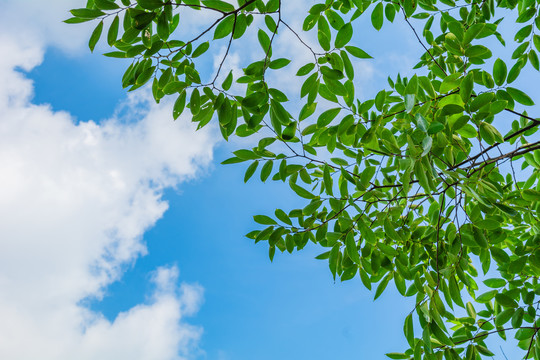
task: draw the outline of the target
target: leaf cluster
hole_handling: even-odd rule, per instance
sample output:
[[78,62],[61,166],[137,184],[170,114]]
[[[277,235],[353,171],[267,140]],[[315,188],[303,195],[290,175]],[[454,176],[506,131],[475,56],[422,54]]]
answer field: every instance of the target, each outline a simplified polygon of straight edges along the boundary
[[[538,300],[540,293],[540,213],[540,140],[537,131],[540,121],[528,115],[524,107],[534,106],[534,97],[519,88],[524,67],[539,71],[540,24],[537,0],[327,0],[313,5],[305,15],[301,29],[292,29],[282,0],[239,0],[237,4],[216,0],[121,0],[89,0],[85,8],[72,10],[71,24],[92,20],[99,22],[88,42],[93,51],[108,22],[107,43],[116,49],[105,56],[132,60],[121,81],[131,91],[151,82],[155,100],[176,96],[173,115],[176,120],[187,108],[200,129],[215,119],[225,140],[234,135],[256,139],[257,147],[237,150],[224,164],[247,163],[245,182],[258,175],[259,179],[285,182],[296,196],[305,200],[305,207],[286,211],[278,208],[272,216],[256,215],[253,220],[261,226],[246,237],[268,244],[270,260],[278,252],[300,251],[309,243],[322,249],[317,259],[327,261],[332,277],[344,281],[358,278],[378,299],[390,284],[403,296],[413,298],[416,305],[405,318],[404,333],[410,348],[386,355],[393,359],[480,359],[494,355],[485,341],[493,335],[505,339],[510,329],[525,358],[540,359]],[[373,58],[362,46],[358,24],[364,17],[376,32],[399,21],[407,26],[422,52],[411,76],[390,76],[373,98],[359,99],[355,76],[360,64]],[[258,41],[258,60],[246,64],[238,77],[225,65],[231,47],[250,32]],[[281,33],[290,33],[313,59],[291,70],[292,57],[274,57]],[[192,38],[175,39],[184,12],[210,12],[215,18]],[[199,60],[221,44],[225,44],[227,51],[214,74],[201,71]],[[272,84],[280,74],[294,74],[301,85],[297,94]],[[511,60],[496,59],[489,45],[494,42],[513,47]],[[500,33],[502,21],[511,21],[516,33]],[[316,45],[309,45],[308,37],[315,39]]]

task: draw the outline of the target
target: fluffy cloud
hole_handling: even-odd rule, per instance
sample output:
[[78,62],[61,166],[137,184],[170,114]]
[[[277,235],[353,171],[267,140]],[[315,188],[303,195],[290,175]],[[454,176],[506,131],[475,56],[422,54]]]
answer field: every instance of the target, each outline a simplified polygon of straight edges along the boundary
[[2,11],[0,14],[0,19],[4,25],[2,32],[18,39],[26,43],[38,44],[42,46],[55,46],[69,51],[74,54],[86,44],[89,30],[96,24],[89,23],[81,24],[77,26],[70,26],[61,22],[71,16],[68,10],[72,8],[79,8],[85,6],[87,0],[57,0],[51,1],[29,0],[2,0]]
[[[106,287],[121,276],[124,268],[146,252],[143,235],[166,211],[168,205],[162,198],[163,190],[198,176],[211,162],[214,139],[208,131],[196,132],[187,118],[172,122],[170,104],[153,105],[144,92],[130,97],[115,117],[96,123],[91,121],[75,124],[69,113],[52,111],[49,106],[31,104],[33,85],[18,69],[29,70],[41,63],[47,36],[59,35],[57,25],[46,26],[43,19],[50,14],[59,14],[69,1],[46,2],[38,24],[18,33],[19,25],[0,34],[0,165],[2,172],[0,179],[0,244],[0,358],[19,360],[42,359],[97,359],[168,360],[190,358],[197,353],[197,342],[202,330],[186,323],[183,317],[197,311],[202,298],[202,288],[191,285],[178,285],[178,271],[175,267],[158,269],[154,275],[155,291],[147,301],[120,315],[112,322],[80,304],[83,299],[101,297]],[[13,17],[22,2],[6,1],[1,18]],[[28,6],[29,12],[39,11],[42,2],[32,1],[36,8]],[[40,36],[40,26],[45,37]]]

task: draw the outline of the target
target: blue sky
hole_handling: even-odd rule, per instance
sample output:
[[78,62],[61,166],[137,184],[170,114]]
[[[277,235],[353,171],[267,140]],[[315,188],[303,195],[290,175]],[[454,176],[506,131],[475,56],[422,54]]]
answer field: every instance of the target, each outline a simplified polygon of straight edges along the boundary
[[[91,30],[88,26],[73,27],[60,23],[75,1],[60,0],[52,2],[0,0],[4,10],[0,17],[6,25],[0,32],[0,162],[5,173],[0,180],[0,212],[5,250],[0,255],[0,340],[0,357],[8,359],[151,359],[155,360],[196,359],[240,360],[249,359],[317,359],[340,358],[385,359],[384,353],[405,349],[401,323],[413,305],[390,288],[376,302],[358,279],[343,283],[333,281],[326,263],[313,258],[323,250],[311,246],[299,253],[277,255],[271,264],[266,244],[254,244],[243,236],[256,227],[251,217],[256,214],[271,214],[277,207],[288,209],[304,206],[282,183],[243,182],[244,165],[219,165],[242,144],[222,142],[213,127],[196,133],[185,115],[173,123],[170,102],[154,105],[144,90],[128,96],[120,87],[123,63],[99,55],[107,49],[98,46],[94,55],[84,46]],[[402,28],[398,25],[394,32],[383,30],[379,36],[365,38],[365,49],[380,56],[371,62],[358,63],[359,85],[363,96],[371,95],[389,71],[409,69],[420,49],[409,40],[386,46]]]

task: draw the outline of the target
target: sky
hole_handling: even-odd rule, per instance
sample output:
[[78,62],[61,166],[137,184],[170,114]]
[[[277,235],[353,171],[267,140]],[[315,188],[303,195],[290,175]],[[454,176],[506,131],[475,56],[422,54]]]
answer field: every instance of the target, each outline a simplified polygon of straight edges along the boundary
[[[80,0],[0,0],[2,29],[0,35],[0,220],[0,358],[17,360],[120,359],[143,360],[215,359],[222,360],[310,358],[314,360],[333,358],[385,359],[384,353],[406,349],[401,323],[413,305],[390,288],[376,301],[357,279],[343,283],[333,281],[326,262],[313,259],[323,250],[309,246],[299,254],[278,254],[270,263],[266,244],[255,244],[243,236],[256,227],[252,215],[273,213],[276,208],[290,209],[303,206],[282,183],[243,182],[244,165],[219,165],[244,143],[236,139],[226,144],[212,126],[196,132],[187,113],[173,122],[170,99],[155,105],[146,89],[128,94],[122,89],[120,80],[126,63],[101,56],[108,49],[101,43],[92,55],[86,46],[92,28],[85,24],[76,26],[63,24],[70,8],[84,6]],[[392,38],[403,27],[396,28],[365,39],[365,50],[375,55],[375,61],[357,63],[360,96],[371,96],[390,71],[408,71],[421,50],[414,41]],[[253,38],[233,49],[227,66],[237,67],[245,52],[255,47]],[[289,3],[292,25],[302,21],[295,17],[310,1]],[[286,36],[281,52],[299,51]],[[274,80],[281,86],[299,87],[288,78]],[[195,31],[200,19],[186,18],[187,27]],[[209,74],[217,64],[216,59],[206,62]],[[392,41],[396,46],[380,45]],[[300,53],[296,64],[302,65]]]

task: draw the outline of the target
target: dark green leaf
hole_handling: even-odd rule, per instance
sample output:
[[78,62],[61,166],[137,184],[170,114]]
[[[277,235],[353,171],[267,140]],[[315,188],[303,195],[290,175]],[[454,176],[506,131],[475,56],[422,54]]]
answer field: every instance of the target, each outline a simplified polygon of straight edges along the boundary
[[360,264],[360,259],[357,247],[353,235],[350,231],[347,235],[346,240],[346,250],[348,255],[355,263]]
[[247,183],[248,180],[252,177],[258,166],[258,161],[254,161],[248,168],[246,171],[244,178],[244,182]]
[[153,10],[163,6],[164,5],[162,1],[160,0],[137,0],[137,3],[143,8],[149,10]]
[[317,197],[310,192],[292,182],[290,182],[289,185],[294,192],[299,196],[303,198],[309,199],[313,199]]
[[119,7],[114,1],[110,0],[94,0],[94,3],[98,9],[103,10],[114,10],[119,8]]
[[116,41],[118,36],[119,26],[119,18],[120,17],[116,16],[110,26],[107,37],[107,41],[110,46],[113,46]]
[[253,218],[255,222],[256,222],[262,225],[277,225],[277,222],[271,218],[265,215],[255,215]]
[[93,9],[82,8],[80,9],[76,9],[70,10],[70,11],[74,17],[81,18],[92,19],[105,15],[104,11]]
[[351,24],[352,23],[346,23],[338,32],[335,41],[335,47],[337,48],[341,48],[347,44],[351,40],[353,33],[353,28]]
[[101,36],[103,28],[103,21],[101,21],[96,27],[92,33],[89,42],[89,47],[92,52],[93,52],[94,49]]
[[534,103],[533,101],[527,94],[520,90],[512,87],[507,87],[506,90],[512,97],[513,99],[519,103],[527,106],[531,106],[535,104]]
[[493,71],[493,77],[496,85],[501,86],[505,82],[507,74],[507,67],[505,63],[501,59],[497,59],[494,64]]
[[378,2],[373,11],[371,15],[371,21],[373,26],[376,30],[380,30],[382,27],[384,19],[384,11],[383,4],[382,2]]
[[214,32],[214,40],[223,38],[227,36],[232,32],[235,19],[235,18],[232,14],[224,19],[220,21],[220,22],[216,27],[215,31]]

